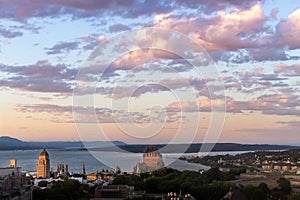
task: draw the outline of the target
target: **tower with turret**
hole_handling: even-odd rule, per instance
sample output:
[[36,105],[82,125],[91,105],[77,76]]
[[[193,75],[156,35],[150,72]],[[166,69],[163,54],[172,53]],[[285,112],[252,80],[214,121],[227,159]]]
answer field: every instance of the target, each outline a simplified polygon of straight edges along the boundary
[[40,153],[37,167],[37,178],[49,178],[50,176],[50,161],[48,152],[44,149],[42,149],[44,150]]

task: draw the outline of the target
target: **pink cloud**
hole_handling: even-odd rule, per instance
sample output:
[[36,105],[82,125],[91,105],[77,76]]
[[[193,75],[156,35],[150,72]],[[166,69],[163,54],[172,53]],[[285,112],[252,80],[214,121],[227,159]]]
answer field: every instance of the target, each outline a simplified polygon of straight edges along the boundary
[[226,105],[226,112],[235,113],[240,113],[246,111],[250,112],[254,111],[258,111],[264,114],[290,115],[295,115],[299,116],[300,112],[297,108],[300,104],[298,98],[298,96],[294,95],[279,95],[275,94],[273,95],[263,95],[257,98],[252,98],[248,100],[242,101],[236,100],[232,98],[222,99],[213,99],[215,100],[207,99],[199,99],[196,101],[191,101],[173,102],[169,104],[165,109],[169,112],[211,112],[212,107],[217,111],[225,107]]
[[273,8],[271,11],[270,16],[271,14],[272,19],[276,20],[277,18],[278,12],[279,14],[279,9],[277,8]]
[[300,48],[300,36],[299,38],[300,32],[300,9],[297,9],[297,10],[290,14],[287,19],[282,19],[278,24],[276,28],[275,41],[275,42],[278,47],[282,47],[287,46],[291,49],[295,49]]
[[171,14],[165,14],[157,15],[154,19],[154,24],[158,26],[170,28],[177,30],[186,34],[192,34],[193,38],[203,45],[205,49],[209,51],[222,50],[236,50],[242,48],[254,47],[258,45],[257,33],[265,31],[265,25],[267,18],[264,14],[261,3],[258,2],[248,9],[243,10],[239,9],[236,9],[228,13],[224,11],[218,11],[216,15],[199,18],[200,17],[184,17]]
[[292,65],[288,66],[284,65],[279,65],[275,67],[275,73],[280,73],[285,76],[300,76],[300,63],[299,63]]
[[0,65],[1,71],[10,74],[7,77],[0,80],[0,88],[3,87],[18,89],[23,91],[44,92],[54,93],[58,93],[62,95],[67,95],[71,94],[77,70],[73,69],[68,66],[63,64],[59,64],[53,65],[47,60],[41,60],[32,65],[16,66]]

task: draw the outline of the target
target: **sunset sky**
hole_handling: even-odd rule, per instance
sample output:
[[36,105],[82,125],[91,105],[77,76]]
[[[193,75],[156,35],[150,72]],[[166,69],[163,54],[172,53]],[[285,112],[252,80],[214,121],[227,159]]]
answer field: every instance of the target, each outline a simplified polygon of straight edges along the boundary
[[[164,1],[142,0],[112,0],[108,1],[84,0],[0,0],[0,128],[0,136],[10,136],[27,141],[90,140],[119,140],[129,143],[169,143],[181,127],[184,131],[181,136],[183,142],[189,142],[191,137],[194,142],[200,142],[211,132],[207,132],[211,124],[212,114],[211,106],[218,108],[213,112],[221,112],[219,108],[226,107],[225,121],[218,121],[222,129],[218,138],[220,142],[291,144],[300,144],[300,0],[268,0],[262,1],[244,0],[168,0]],[[187,43],[180,39],[170,45],[170,40],[164,40],[168,35],[151,36],[149,40],[141,40],[142,36],[134,31],[148,27],[162,28],[170,33],[176,33],[190,39],[205,50],[217,71],[215,80],[211,77],[201,77],[195,71],[195,67],[181,56],[174,53],[179,49],[183,49]],[[139,49],[119,55],[126,43],[115,47],[116,57],[99,79],[99,71],[87,70],[84,75],[85,80],[78,81],[78,73],[93,57],[92,52],[104,50],[102,44],[108,44],[112,37],[118,38],[125,31],[129,31],[126,35],[133,34],[134,43],[142,44],[159,45],[160,49]],[[80,86],[84,85],[95,84],[96,90],[86,87],[79,98],[94,98],[94,105],[74,105],[74,89]],[[224,88],[211,84],[214,89],[210,91],[208,87],[211,82],[221,83]],[[74,119],[73,109],[81,116]],[[96,133],[101,129],[105,136]],[[115,57],[108,53],[107,58]],[[95,124],[100,129],[94,130]],[[97,54],[101,60],[102,54]]]

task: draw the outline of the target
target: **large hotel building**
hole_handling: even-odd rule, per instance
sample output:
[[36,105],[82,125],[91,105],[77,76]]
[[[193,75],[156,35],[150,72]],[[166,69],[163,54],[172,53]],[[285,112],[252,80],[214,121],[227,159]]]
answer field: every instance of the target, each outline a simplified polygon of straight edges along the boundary
[[40,153],[37,167],[37,178],[49,178],[50,176],[50,161],[49,156],[46,150],[44,148],[43,151]]

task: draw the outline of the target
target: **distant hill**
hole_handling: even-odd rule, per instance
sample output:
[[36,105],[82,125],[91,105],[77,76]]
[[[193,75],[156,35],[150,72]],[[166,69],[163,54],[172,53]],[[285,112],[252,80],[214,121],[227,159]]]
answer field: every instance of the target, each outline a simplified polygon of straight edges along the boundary
[[[93,150],[106,151],[117,151],[124,152],[124,151],[136,153],[144,153],[146,148],[149,146],[154,146],[158,147],[159,151],[163,153],[183,153],[181,152],[190,153],[197,153],[201,150],[202,143],[194,143],[192,144],[158,144],[156,145],[152,144],[148,145],[142,144],[132,144],[124,145],[117,146],[120,148],[112,147],[97,148]],[[279,150],[298,149],[300,148],[299,146],[281,145],[259,144],[248,144],[228,143],[216,143],[212,150],[213,152],[228,151],[256,151]],[[209,144],[204,144],[207,145]]]
[[44,148],[53,149],[79,149],[77,148],[82,149],[86,146],[89,148],[97,148],[102,147],[100,148],[107,147],[108,147],[116,145],[126,145],[126,143],[118,141],[106,142],[108,141],[98,141],[84,142],[84,143],[80,141],[71,142],[65,141],[67,142],[61,141],[55,141],[53,142],[27,142],[35,146],[39,146]]
[[[186,144],[127,144],[121,141],[114,141],[110,142],[106,141],[99,141],[85,142],[84,144],[80,141],[69,142],[67,141],[45,142],[26,142],[13,138],[6,136],[2,136],[0,139],[0,150],[18,150],[39,149],[43,148],[52,149],[64,149],[68,150],[75,149],[85,150],[86,148],[94,150],[103,151],[107,151],[124,152],[143,153],[148,146],[157,146],[162,153],[179,153],[183,152],[190,153],[197,153],[200,149],[203,144],[200,143]],[[221,151],[255,151],[278,150],[299,149],[299,146],[280,145],[260,144],[249,144],[227,143],[217,143],[212,150],[212,151],[216,152]]]
[[89,148],[109,147],[115,145],[119,145],[126,146],[126,143],[119,141],[105,142],[107,141],[99,141],[85,142],[85,146],[81,141],[70,142],[66,141],[42,142],[26,142],[19,140],[18,139],[6,136],[2,136],[1,138],[0,136],[0,150],[18,150],[39,149],[43,148],[52,149],[84,149],[86,144]]
[[31,149],[35,148],[35,146],[31,146],[33,145],[26,142],[19,140],[15,138],[12,138],[7,136],[3,136],[1,137],[0,138],[0,150],[4,150],[23,149]]

